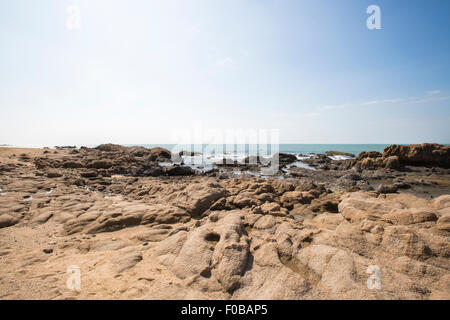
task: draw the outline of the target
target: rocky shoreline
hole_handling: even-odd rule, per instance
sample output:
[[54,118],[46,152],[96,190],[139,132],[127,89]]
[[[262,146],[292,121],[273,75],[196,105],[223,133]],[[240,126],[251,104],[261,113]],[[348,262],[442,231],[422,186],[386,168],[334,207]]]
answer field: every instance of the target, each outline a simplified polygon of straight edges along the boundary
[[[126,147],[108,144],[94,148],[16,149],[0,147],[0,299],[374,299],[450,299],[450,147],[436,144],[390,146],[381,153],[368,151],[350,159],[332,160],[331,153],[302,158],[301,162],[314,170],[293,165],[300,157],[290,154],[279,154],[280,171],[273,177],[259,175],[261,168],[267,167],[273,159],[249,158],[242,163],[226,161],[204,171],[184,164],[185,157],[196,155],[185,152],[175,155],[163,148]],[[74,265],[81,269],[81,291],[66,288],[66,267]],[[376,265],[381,271],[381,289],[368,289],[368,267]]]

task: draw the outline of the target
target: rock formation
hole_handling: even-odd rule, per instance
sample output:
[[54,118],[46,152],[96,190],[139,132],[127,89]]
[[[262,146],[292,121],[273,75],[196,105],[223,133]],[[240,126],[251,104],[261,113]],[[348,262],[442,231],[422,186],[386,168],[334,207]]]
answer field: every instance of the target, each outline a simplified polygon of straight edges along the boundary
[[446,146],[438,144],[425,143],[418,145],[391,145],[384,150],[383,154],[376,152],[361,152],[356,158],[356,167],[366,169],[376,169],[381,168],[394,169],[398,169],[403,166],[424,166],[450,168],[450,146]]
[[[2,150],[0,158],[0,290],[2,299],[349,299],[450,299],[450,176],[446,169],[412,167],[411,171],[398,171],[397,160],[401,166],[431,163],[424,150],[444,154],[446,147],[405,147],[391,146],[382,155],[371,152],[360,155],[355,159],[339,161],[322,159],[329,169],[309,170],[298,168],[296,175],[286,174],[283,179],[225,175],[227,170],[207,174],[179,168],[175,177],[171,170],[185,166],[160,166],[160,162],[170,162],[172,154],[164,149],[131,148],[112,145],[102,145],[94,149],[60,148],[55,155],[52,149]],[[68,266],[79,266],[81,273],[81,291],[66,288]],[[380,270],[381,289],[372,289],[367,283],[374,270]],[[365,161],[380,164],[375,171],[361,164]],[[435,162],[441,165],[446,163],[444,156]],[[351,161],[360,164],[343,169]]]

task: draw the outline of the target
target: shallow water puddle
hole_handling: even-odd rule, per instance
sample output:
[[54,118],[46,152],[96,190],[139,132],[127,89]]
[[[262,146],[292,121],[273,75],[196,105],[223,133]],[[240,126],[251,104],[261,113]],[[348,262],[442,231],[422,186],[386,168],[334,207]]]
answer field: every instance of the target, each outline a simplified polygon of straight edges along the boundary
[[317,169],[301,161],[297,161],[287,165],[285,169],[283,169],[284,172],[288,172],[285,170],[288,170],[294,167],[302,168],[314,171]]

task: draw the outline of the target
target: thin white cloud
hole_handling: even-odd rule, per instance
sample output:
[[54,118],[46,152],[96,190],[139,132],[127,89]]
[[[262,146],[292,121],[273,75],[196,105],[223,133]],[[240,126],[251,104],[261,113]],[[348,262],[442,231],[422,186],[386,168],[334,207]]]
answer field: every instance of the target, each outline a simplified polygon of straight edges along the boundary
[[358,104],[362,106],[369,105],[379,104],[386,103],[393,103],[405,101],[405,99],[401,98],[397,98],[393,99],[389,99],[379,100],[365,102]]
[[440,94],[440,90],[433,90],[426,92],[430,95],[433,95]]
[[[415,97],[403,98],[384,99],[380,100],[375,100],[356,103],[349,104],[331,105],[327,105],[321,106],[316,109],[321,110],[333,110],[351,107],[357,107],[374,105],[390,103],[395,104],[397,103],[414,104],[443,101],[450,100],[450,96],[443,97],[439,97],[429,98],[424,97],[420,98]],[[436,94],[438,93],[433,93]]]
[[446,97],[431,98],[427,98],[414,100],[409,102],[411,104],[417,104],[422,103],[433,102],[446,101],[450,99],[450,96],[444,96]]

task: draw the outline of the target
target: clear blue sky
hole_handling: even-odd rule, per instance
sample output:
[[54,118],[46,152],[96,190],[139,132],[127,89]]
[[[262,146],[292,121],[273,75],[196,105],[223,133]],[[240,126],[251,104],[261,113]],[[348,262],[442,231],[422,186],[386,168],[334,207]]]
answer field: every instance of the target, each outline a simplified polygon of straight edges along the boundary
[[[205,128],[224,130],[230,128],[280,129],[280,143],[410,143],[431,142],[450,143],[450,0],[347,0],[178,0],[1,0],[0,8],[0,143],[23,145],[94,144],[105,142],[124,143],[174,143],[172,132],[177,129],[188,129],[199,123]],[[366,7],[376,3],[381,9],[381,30],[368,30]],[[81,20],[80,29],[69,30],[66,25],[69,15],[66,9],[73,5],[80,7]]]

